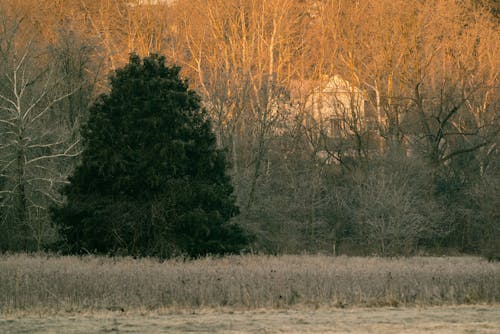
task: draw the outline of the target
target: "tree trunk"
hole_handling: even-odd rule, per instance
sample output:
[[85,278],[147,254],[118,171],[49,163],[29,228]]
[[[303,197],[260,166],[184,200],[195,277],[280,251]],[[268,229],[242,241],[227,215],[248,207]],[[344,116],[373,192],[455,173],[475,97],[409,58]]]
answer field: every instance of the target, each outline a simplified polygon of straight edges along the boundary
[[[19,232],[20,239],[19,240],[20,244],[15,246],[16,248],[19,247],[23,249],[28,249],[29,231],[29,227],[27,219],[27,204],[25,184],[25,159],[24,152],[23,148],[19,148],[17,155],[17,188],[16,192],[17,202],[16,215]],[[19,138],[21,143],[22,137]]]

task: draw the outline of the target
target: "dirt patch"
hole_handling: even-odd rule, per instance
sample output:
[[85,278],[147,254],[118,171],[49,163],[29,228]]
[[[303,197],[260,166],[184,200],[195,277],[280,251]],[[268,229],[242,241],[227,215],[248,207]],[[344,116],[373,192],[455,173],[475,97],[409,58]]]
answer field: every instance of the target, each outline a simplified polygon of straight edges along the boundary
[[0,333],[12,334],[29,333],[63,333],[67,334],[86,333],[231,333],[396,333],[412,334],[417,333],[458,334],[487,334],[500,333],[500,305],[480,306],[433,307],[419,308],[370,308],[302,310],[261,310],[236,312],[208,310],[183,313],[171,313],[167,311],[147,312],[106,312],[83,314],[53,315],[18,314],[0,318]]

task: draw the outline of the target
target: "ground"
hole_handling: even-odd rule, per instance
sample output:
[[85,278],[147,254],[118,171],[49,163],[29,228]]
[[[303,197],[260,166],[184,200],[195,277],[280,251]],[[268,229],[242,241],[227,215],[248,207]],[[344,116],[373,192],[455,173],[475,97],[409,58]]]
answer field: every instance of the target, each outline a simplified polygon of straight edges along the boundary
[[500,305],[470,305],[464,306],[390,308],[350,308],[346,309],[334,308],[310,310],[303,309],[238,311],[209,309],[171,313],[167,310],[149,311],[107,311],[87,313],[73,313],[48,315],[43,313],[15,313],[0,317],[0,333],[10,334],[31,333],[62,333],[66,334],[87,333],[249,333],[381,333],[385,334],[398,333],[412,334],[421,333],[446,334],[487,334],[500,333]]

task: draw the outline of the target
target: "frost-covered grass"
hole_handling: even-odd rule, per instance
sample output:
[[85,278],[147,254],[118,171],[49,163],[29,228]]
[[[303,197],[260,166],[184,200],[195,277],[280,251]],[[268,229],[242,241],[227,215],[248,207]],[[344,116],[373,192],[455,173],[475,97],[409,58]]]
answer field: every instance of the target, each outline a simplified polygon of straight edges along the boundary
[[77,312],[89,310],[129,310],[230,308],[236,310],[248,310],[261,308],[402,306],[425,305],[450,305],[500,302],[500,263],[490,263],[478,257],[418,257],[394,259],[371,257],[335,257],[319,255],[303,255],[263,256],[251,255],[201,259],[189,261],[175,259],[162,262],[152,259],[115,258],[89,256],[85,257],[17,254],[0,256],[0,315],[20,311],[68,311]]

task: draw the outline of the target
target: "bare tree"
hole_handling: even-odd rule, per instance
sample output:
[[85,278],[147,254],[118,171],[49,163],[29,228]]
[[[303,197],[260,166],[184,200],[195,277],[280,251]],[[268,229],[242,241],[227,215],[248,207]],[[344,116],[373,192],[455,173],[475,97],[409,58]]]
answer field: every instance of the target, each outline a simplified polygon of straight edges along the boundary
[[0,193],[2,197],[1,203],[3,215],[1,222],[7,244],[1,248],[39,249],[47,239],[54,236],[54,231],[50,227],[48,216],[48,208],[50,204],[59,203],[63,200],[58,193],[59,187],[66,182],[67,173],[72,164],[66,160],[79,156],[79,140],[73,129],[64,124],[58,123],[54,111],[57,104],[71,96],[75,91],[63,86],[53,61],[37,44],[33,38],[27,38],[19,33],[20,20],[10,22],[4,18],[0,31],[0,56],[1,60],[0,85],[0,174],[5,180],[5,184]]
[[[404,60],[410,64],[408,71],[402,75],[404,82],[411,90],[409,96],[412,102],[412,113],[419,126],[414,137],[432,163],[438,166],[446,163],[455,157],[477,151],[493,143],[498,133],[498,61],[491,57],[499,51],[498,33],[490,19],[480,13],[465,13],[467,7],[435,5],[432,16],[429,7],[419,8],[419,14],[415,20],[412,40]],[[466,26],[452,18],[457,16],[462,17],[469,22]]]
[[216,130],[221,146],[229,147],[232,155],[233,170],[236,176],[236,180],[246,184],[245,189],[241,194],[247,208],[251,207],[255,199],[255,193],[259,180],[266,169],[267,153],[279,121],[283,116],[286,93],[285,89],[291,77],[291,57],[295,50],[293,35],[296,11],[294,1],[288,0],[258,2],[243,0],[228,4],[222,1],[204,0],[187,3],[180,23],[187,53],[185,60],[186,73],[195,79],[208,108],[212,113]]
[[[422,196],[423,192],[428,192],[430,188],[424,189],[412,187],[408,180],[398,180],[397,176],[378,172],[380,173],[371,173],[357,183],[353,188],[353,193],[355,205],[353,214],[354,224],[358,231],[360,239],[360,245],[364,243],[364,248],[382,255],[411,254],[416,250],[418,241],[422,239],[435,237],[437,230],[438,221],[432,214],[439,215],[440,211],[433,202],[424,200],[426,196]],[[424,184],[419,184],[421,188]]]

